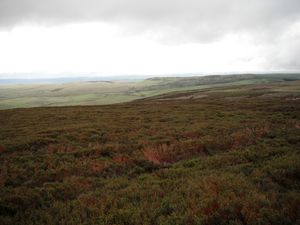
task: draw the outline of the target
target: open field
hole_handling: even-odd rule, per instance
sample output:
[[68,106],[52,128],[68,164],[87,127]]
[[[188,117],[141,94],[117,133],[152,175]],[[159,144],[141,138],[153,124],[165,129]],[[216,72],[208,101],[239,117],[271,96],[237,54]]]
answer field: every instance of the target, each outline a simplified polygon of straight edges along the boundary
[[[291,225],[300,223],[300,81],[289,79],[279,82],[271,82],[265,78],[264,83],[253,79],[234,81],[235,85],[220,86],[219,83],[203,83],[201,89],[185,91],[196,81],[179,82],[173,92],[121,104],[98,106],[47,107],[23,109],[0,110],[0,224],[69,224],[163,225],[191,225],[254,224]],[[171,90],[176,84],[164,80],[146,80],[139,97],[148,97],[148,91]]]
[[42,106],[60,106],[83,105],[100,105],[127,102],[134,100],[171,92],[177,91],[196,90],[221,86],[228,86],[246,84],[278,82],[286,80],[294,80],[300,79],[300,74],[273,74],[259,75],[245,74],[243,75],[211,76],[197,77],[180,77],[158,78],[151,78],[141,81],[86,81],[66,83],[59,83],[5,84],[0,84],[0,109],[37,107]]

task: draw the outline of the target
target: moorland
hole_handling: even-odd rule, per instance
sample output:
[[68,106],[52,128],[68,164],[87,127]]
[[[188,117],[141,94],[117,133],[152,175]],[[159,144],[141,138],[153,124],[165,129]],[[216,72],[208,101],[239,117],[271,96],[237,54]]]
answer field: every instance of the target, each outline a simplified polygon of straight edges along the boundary
[[[157,94],[141,96],[132,101],[109,105],[46,107],[7,109],[0,111],[0,224],[54,224],[157,225],[236,224],[254,224],[291,225],[300,223],[300,81],[290,76],[278,75],[274,77],[246,79],[224,82],[224,78],[211,77],[210,83],[196,82],[201,78],[155,78],[144,81],[152,84],[143,87],[143,93],[153,91]],[[157,89],[172,90],[157,93]]]

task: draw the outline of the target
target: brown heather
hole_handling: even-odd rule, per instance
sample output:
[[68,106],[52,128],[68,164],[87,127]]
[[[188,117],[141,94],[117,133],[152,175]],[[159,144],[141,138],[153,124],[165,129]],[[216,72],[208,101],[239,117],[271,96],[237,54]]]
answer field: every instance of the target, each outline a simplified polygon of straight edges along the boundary
[[[0,110],[0,225],[55,225],[59,224],[66,225],[195,225],[291,225],[300,223],[300,96],[300,85],[299,80],[259,85],[243,85],[187,92],[173,93],[128,103],[102,106],[50,107],[41,108]],[[205,98],[188,98],[192,96],[205,95]]]

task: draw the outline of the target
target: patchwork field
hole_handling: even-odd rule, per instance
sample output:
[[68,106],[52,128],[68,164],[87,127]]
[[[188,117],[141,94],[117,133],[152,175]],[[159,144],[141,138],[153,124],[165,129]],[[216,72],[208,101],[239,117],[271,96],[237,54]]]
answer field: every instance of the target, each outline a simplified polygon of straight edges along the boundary
[[[288,80],[300,80],[300,74],[262,74],[258,75],[252,74],[242,74],[240,75],[212,76],[176,77],[160,78],[151,78],[143,80],[129,81],[87,81],[59,83],[41,83],[9,84],[0,84],[0,109],[37,107],[46,106],[61,106],[84,105],[101,105],[125,102],[149,97],[171,92],[191,90],[197,90],[221,86],[233,86],[249,84],[277,82]],[[51,80],[46,81],[50,82]]]
[[[163,85],[161,80],[148,80],[138,98],[145,98],[126,103],[98,106],[46,107],[23,109],[0,110],[0,224],[115,224],[119,225],[198,224],[268,224],[277,225],[300,224],[300,81],[281,77],[276,81],[252,79],[231,82],[222,86],[218,83],[202,84],[201,89],[185,91],[186,87],[192,87],[182,80],[177,84],[176,92],[147,97],[160,90],[172,90],[170,80]],[[159,88],[153,89],[153,82],[159,82]],[[5,100],[1,100],[2,107],[13,107],[9,104],[3,105]],[[53,93],[60,93],[58,85]],[[92,96],[86,96],[79,99],[88,99]],[[198,86],[195,81],[187,80]],[[34,88],[32,95],[37,92]]]

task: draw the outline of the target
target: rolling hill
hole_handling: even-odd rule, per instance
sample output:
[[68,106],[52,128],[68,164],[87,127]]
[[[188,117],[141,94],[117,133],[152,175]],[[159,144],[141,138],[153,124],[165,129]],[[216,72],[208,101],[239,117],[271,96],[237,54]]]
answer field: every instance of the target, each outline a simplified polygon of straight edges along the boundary
[[247,84],[264,83],[287,81],[300,79],[300,74],[241,74],[239,75],[226,75],[183,77],[164,77],[150,78],[143,80],[126,80],[122,81],[112,80],[98,80],[96,79],[88,81],[88,79],[76,81],[58,79],[49,84],[50,80],[43,81],[39,80],[32,83],[27,82],[22,84],[0,84],[0,109],[37,107],[44,106],[60,106],[83,105],[101,105],[118,103],[131,101],[171,92],[202,89],[221,86],[227,86]]

